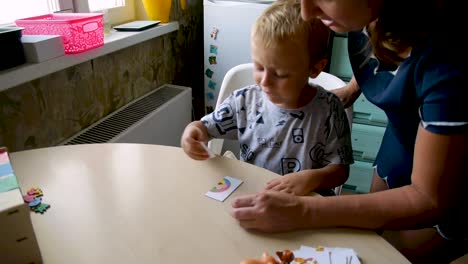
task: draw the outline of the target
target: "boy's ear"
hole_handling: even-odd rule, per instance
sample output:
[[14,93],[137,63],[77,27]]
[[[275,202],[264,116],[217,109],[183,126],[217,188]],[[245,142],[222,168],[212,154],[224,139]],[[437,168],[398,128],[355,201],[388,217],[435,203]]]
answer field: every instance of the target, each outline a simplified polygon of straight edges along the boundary
[[316,63],[311,67],[309,76],[312,78],[316,78],[323,70],[326,66],[328,62],[329,61],[325,58],[322,59]]

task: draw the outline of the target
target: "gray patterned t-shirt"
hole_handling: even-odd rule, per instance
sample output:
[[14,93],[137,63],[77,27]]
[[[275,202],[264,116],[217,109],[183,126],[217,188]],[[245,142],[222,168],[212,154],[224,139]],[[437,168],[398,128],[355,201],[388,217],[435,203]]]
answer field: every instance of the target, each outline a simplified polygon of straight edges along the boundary
[[240,145],[240,158],[244,161],[267,169],[282,175],[307,169],[322,168],[329,164],[353,164],[353,160],[349,126],[346,114],[340,100],[333,94],[320,87],[317,87],[317,94],[307,105],[298,109],[282,109],[273,104],[266,96],[258,85],[252,85],[235,91],[213,112],[205,116],[201,120],[208,130],[209,135],[215,138],[236,139]]

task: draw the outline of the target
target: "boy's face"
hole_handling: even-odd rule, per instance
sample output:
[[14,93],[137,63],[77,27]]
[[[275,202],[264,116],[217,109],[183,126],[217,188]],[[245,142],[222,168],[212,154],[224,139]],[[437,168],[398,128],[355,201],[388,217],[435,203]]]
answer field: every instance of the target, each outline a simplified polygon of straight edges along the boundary
[[279,44],[274,47],[266,48],[262,41],[254,38],[253,37],[251,42],[251,48],[254,67],[254,77],[255,81],[262,89],[272,103],[282,108],[291,109],[302,107],[305,97],[301,98],[304,89],[308,84],[308,78],[310,74],[309,56],[305,44],[300,44],[290,41],[285,41]]

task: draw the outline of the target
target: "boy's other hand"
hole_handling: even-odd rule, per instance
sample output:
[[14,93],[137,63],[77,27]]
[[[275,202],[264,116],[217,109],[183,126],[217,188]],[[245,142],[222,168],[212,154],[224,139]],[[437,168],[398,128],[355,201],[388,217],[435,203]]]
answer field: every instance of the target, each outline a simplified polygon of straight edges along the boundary
[[186,154],[193,159],[198,160],[205,160],[210,158],[210,155],[202,145],[207,143],[209,138],[207,131],[204,125],[199,121],[194,121],[187,126],[184,131],[181,140],[181,146]]
[[303,172],[290,173],[270,181],[267,183],[266,190],[271,190],[288,193],[300,196],[307,195],[319,186],[319,183],[315,183],[311,181],[311,177],[302,171]]

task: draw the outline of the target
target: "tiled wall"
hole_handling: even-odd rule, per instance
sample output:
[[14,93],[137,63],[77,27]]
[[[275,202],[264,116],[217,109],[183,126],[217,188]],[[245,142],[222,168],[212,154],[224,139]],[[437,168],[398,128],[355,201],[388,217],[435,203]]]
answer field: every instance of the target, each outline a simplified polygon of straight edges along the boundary
[[180,27],[177,31],[81,64],[9,89],[0,93],[0,146],[7,146],[11,152],[42,147],[54,146],[129,102],[165,83],[170,83],[192,87],[194,109],[196,118],[203,114],[203,40],[202,1],[195,2],[184,11],[178,9],[178,1],[174,1],[170,19],[179,21]]

